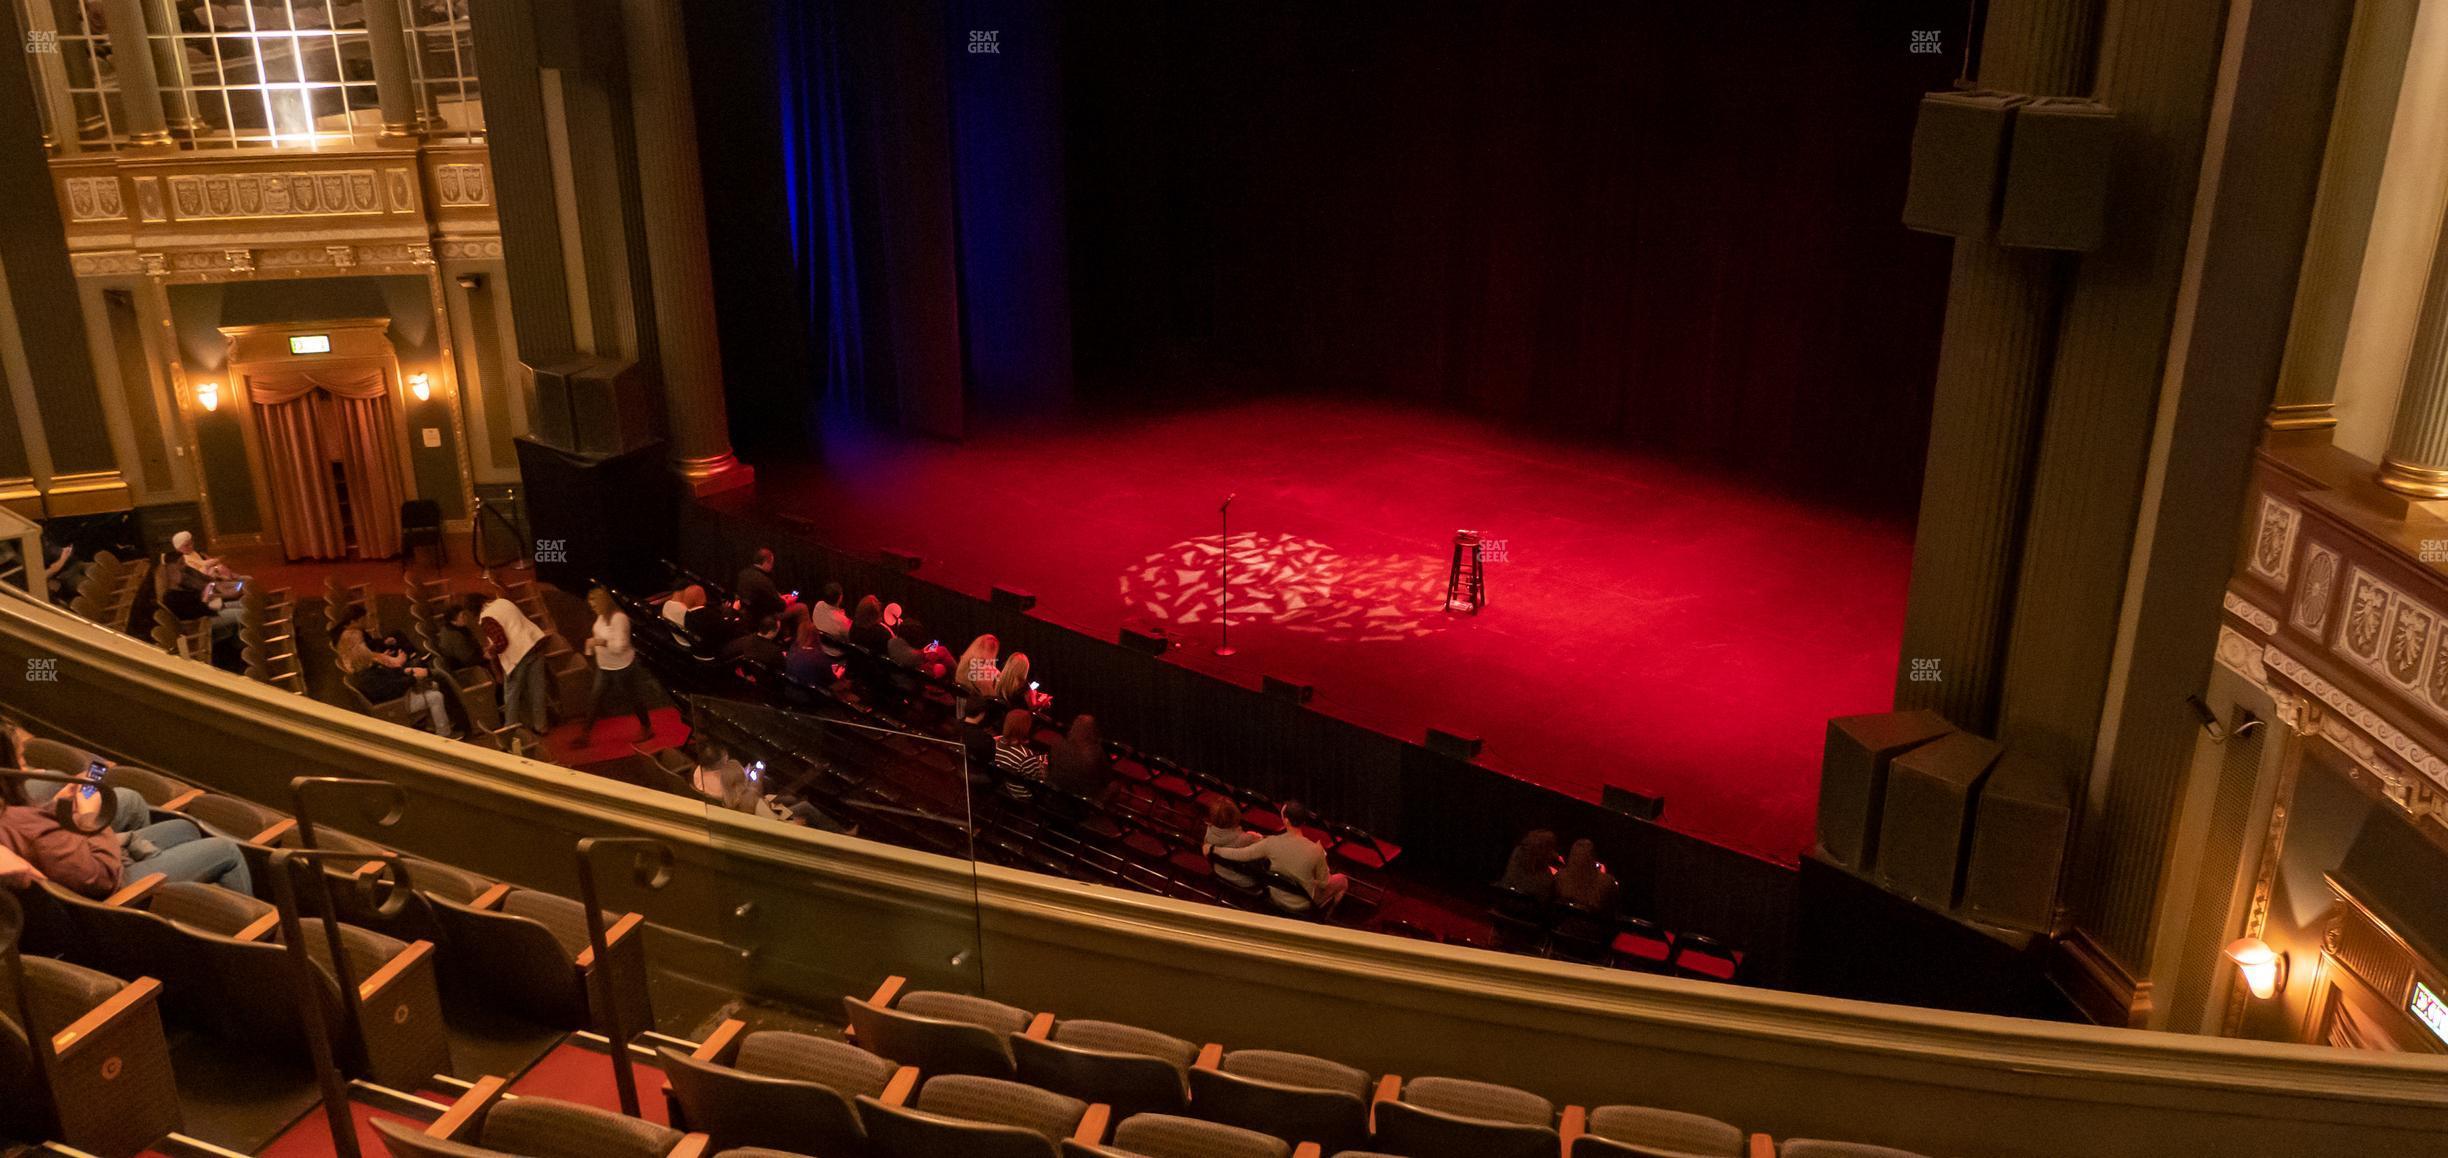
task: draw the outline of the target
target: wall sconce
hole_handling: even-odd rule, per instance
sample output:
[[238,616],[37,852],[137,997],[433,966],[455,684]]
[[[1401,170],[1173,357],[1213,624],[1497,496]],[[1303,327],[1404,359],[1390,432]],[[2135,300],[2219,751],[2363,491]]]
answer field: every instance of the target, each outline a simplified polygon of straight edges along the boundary
[[428,374],[420,372],[409,375],[408,380],[409,389],[414,398],[420,402],[429,401],[431,394],[430,379]]
[[207,413],[216,411],[220,400],[219,391],[217,383],[206,381],[197,383],[194,389],[195,401]]
[[2290,960],[2286,954],[2275,951],[2259,937],[2243,937],[2232,942],[2224,948],[2224,954],[2238,966],[2254,999],[2269,1000],[2284,988]]

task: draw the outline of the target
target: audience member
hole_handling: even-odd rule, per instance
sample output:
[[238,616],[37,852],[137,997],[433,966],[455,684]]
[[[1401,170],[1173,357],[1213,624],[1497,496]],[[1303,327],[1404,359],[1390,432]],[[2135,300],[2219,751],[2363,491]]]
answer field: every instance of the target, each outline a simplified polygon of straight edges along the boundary
[[781,640],[780,618],[775,615],[767,615],[758,621],[755,629],[724,644],[719,654],[720,659],[728,665],[750,660],[759,666],[779,668],[785,664],[786,652]]
[[782,794],[768,795],[755,772],[736,760],[721,743],[707,738],[693,739],[685,750],[694,764],[691,785],[708,802],[730,810],[792,824],[841,833],[855,832],[809,803]]
[[818,688],[830,687],[836,678],[834,658],[823,645],[823,639],[814,619],[805,608],[794,608],[784,616],[782,634],[788,645],[783,661],[786,672],[794,679]]
[[988,722],[992,707],[983,699],[972,698],[962,703],[959,714],[958,738],[963,746],[965,770],[971,785],[981,787],[993,783],[993,771],[997,764],[997,731]]
[[470,595],[453,603],[446,619],[435,635],[434,644],[437,662],[446,669],[456,671],[481,667],[484,662],[484,649],[478,621],[480,611],[485,601],[481,595]]
[[188,569],[193,572],[198,582],[243,582],[248,578],[237,573],[218,558],[205,555],[198,546],[192,533],[183,530],[174,534],[171,540],[172,554]]
[[[94,771],[89,768],[38,768],[27,754],[29,742],[35,738],[14,718],[0,715],[0,768],[46,771],[67,775],[88,775]],[[128,788],[114,788],[114,827],[126,834],[150,822],[150,805],[140,793]],[[27,790],[27,799],[43,807],[62,793],[75,790],[77,786],[47,783]],[[105,773],[113,764],[97,756]],[[52,790],[45,795],[44,788]]]
[[651,704],[658,698],[650,672],[638,660],[632,638],[630,619],[606,587],[597,586],[588,593],[588,604],[596,614],[585,648],[596,669],[587,702],[585,729],[580,743],[589,744],[607,691],[616,692],[632,710],[640,726],[639,740],[652,737]]
[[187,581],[187,569],[178,559],[173,558],[160,565],[155,574],[155,593],[159,605],[174,617],[184,622],[207,621],[215,666],[234,667],[235,647],[243,621],[243,607],[212,593],[209,586],[199,589]]
[[963,695],[995,699],[1000,671],[999,639],[991,634],[981,634],[963,651],[954,667],[952,680]]
[[1048,783],[1082,797],[1101,799],[1115,783],[1114,766],[1093,716],[1083,713],[1073,719],[1062,741],[1052,746],[1048,761]]
[[428,717],[431,731],[439,735],[454,736],[442,691],[425,682],[429,670],[411,665],[399,656],[370,649],[362,632],[344,634],[336,649],[337,665],[350,685],[374,705],[405,697],[412,712],[424,711]]
[[[1212,854],[1218,849],[1241,848],[1260,840],[1258,835],[1246,830],[1240,806],[1230,799],[1216,798],[1208,807],[1207,825],[1203,839],[1203,854]],[[1226,883],[1244,889],[1257,887],[1260,882],[1258,878],[1236,867],[1233,861],[1219,859],[1213,866],[1214,873]]]
[[539,736],[549,730],[549,674],[540,645],[546,634],[511,600],[498,596],[483,604],[479,612],[479,628],[483,633],[485,653],[494,666],[502,685],[504,723],[525,726]]
[[1533,830],[1524,835],[1511,854],[1499,885],[1545,900],[1553,895],[1558,840],[1554,832],[1543,828]]
[[837,582],[828,582],[822,589],[820,601],[809,608],[810,620],[820,632],[829,637],[846,637],[851,627],[851,620],[843,606],[845,597],[842,586]]
[[1286,825],[1285,831],[1234,848],[1217,847],[1214,854],[1221,859],[1253,863],[1263,860],[1272,871],[1300,884],[1305,893],[1296,896],[1270,882],[1270,895],[1279,906],[1297,911],[1313,908],[1321,912],[1330,911],[1348,891],[1348,876],[1330,871],[1325,849],[1306,834],[1303,827],[1311,820],[1304,806],[1296,802],[1285,802],[1279,811]]
[[1034,730],[1034,717],[1025,710],[1013,709],[1005,715],[1001,732],[996,738],[994,764],[1006,795],[1017,801],[1028,801],[1035,798],[1034,786],[1046,779],[1047,759],[1035,750],[1030,741]]
[[660,612],[663,618],[675,627],[688,628],[690,611],[706,606],[706,594],[702,585],[690,584],[673,591],[661,605]]
[[[207,835],[191,820],[174,819],[148,824],[124,836],[113,827],[89,834],[61,825],[50,807],[30,805],[23,782],[0,779],[0,848],[10,856],[0,863],[0,876],[24,879],[30,874],[91,898],[106,898],[127,880],[158,873],[170,880],[212,883],[244,894],[252,891],[251,878],[237,841]],[[79,788],[78,811],[88,824],[100,814],[100,794]]]
[[847,637],[854,644],[876,655],[886,655],[894,635],[884,622],[884,608],[877,596],[869,595],[859,600],[852,615]]
[[994,682],[993,698],[1012,707],[1033,711],[1042,710],[1051,703],[1051,695],[1037,691],[1036,683],[1031,679],[1031,665],[1025,653],[1016,652],[1011,655]]
[[1593,841],[1585,838],[1573,842],[1563,866],[1553,878],[1554,895],[1557,900],[1581,906],[1602,915],[1613,913],[1620,891],[1620,882],[1596,859]]
[[755,549],[751,563],[741,569],[735,583],[733,593],[741,620],[748,623],[759,623],[768,615],[779,616],[787,605],[773,578],[775,555],[768,546]]

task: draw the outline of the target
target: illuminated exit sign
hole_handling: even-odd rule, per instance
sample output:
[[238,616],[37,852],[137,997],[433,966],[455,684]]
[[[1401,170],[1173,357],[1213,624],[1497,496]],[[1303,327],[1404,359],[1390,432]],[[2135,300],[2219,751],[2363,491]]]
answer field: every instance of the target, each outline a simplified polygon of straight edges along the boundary
[[324,354],[330,352],[331,346],[329,335],[325,334],[295,335],[289,338],[289,348],[292,355],[307,354]]
[[2418,980],[2414,985],[2408,1009],[2411,1014],[2441,1040],[2448,1041],[2448,1003]]

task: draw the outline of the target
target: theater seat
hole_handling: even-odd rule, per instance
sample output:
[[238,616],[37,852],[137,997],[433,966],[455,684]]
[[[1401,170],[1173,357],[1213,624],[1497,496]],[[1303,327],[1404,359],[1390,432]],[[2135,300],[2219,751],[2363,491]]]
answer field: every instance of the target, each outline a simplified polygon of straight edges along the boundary
[[[24,1141],[53,1139],[102,1158],[124,1158],[144,1151],[182,1124],[168,1046],[157,1003],[161,986],[149,977],[125,983],[102,972],[47,958],[21,957],[24,981],[38,1032],[29,1035],[19,1021],[15,994],[0,994],[0,1137]],[[38,1074],[33,1050],[46,1049]]]
[[1189,1073],[1192,1095],[1188,1113],[1201,1119],[1258,1131],[1290,1143],[1313,1141],[1333,1152],[1367,1142],[1371,1081],[1365,1072],[1331,1060],[1281,1051],[1250,1049],[1226,1052],[1209,1046]]
[[1611,1105],[1592,1108],[1586,1119],[1586,1132],[1573,1139],[1568,1158],[1742,1158],[1747,1152],[1747,1134],[1733,1125],[1700,1115],[1641,1106]]
[[962,1074],[1009,1079],[1016,1071],[1009,1037],[1028,1030],[1033,1019],[1028,1012],[980,997],[940,991],[900,992],[905,979],[891,976],[867,999],[843,998],[852,1035],[861,1048],[918,1068],[928,1076]]
[[1426,1077],[1404,1082],[1390,1074],[1380,1082],[1374,1113],[1371,1147],[1412,1158],[1547,1158],[1560,1152],[1554,1104],[1534,1093],[1496,1084],[1450,1078]]
[[1067,1138],[1090,1144],[1101,1142],[1107,1115],[1106,1108],[1016,1082],[978,1076],[957,1074],[928,1078],[920,1090],[914,1108],[891,1106],[872,1096],[858,1099],[874,1158],[1057,1158],[1059,1144]]
[[[604,1030],[605,1021],[595,1013],[590,979],[599,967],[587,938],[584,908],[577,901],[499,883],[466,904],[429,892],[424,897],[444,938],[445,985],[512,1015],[559,1028]],[[632,1034],[653,1028],[641,916],[630,913],[604,916],[610,959],[602,964],[625,1030]]]
[[1926,1158],[1917,1152],[1866,1144],[1812,1139],[1788,1139],[1781,1144],[1778,1150],[1779,1158]]
[[489,1158],[505,1155],[521,1158],[701,1158],[707,1145],[705,1137],[587,1106],[544,1097],[501,1098],[502,1078],[485,1078],[437,1121],[422,1129],[392,1117],[371,1120],[388,1150],[397,1158]]
[[1188,1100],[1187,1072],[1197,1057],[1198,1047],[1189,1041],[1133,1026],[1093,1020],[1059,1020],[1045,1039],[1016,1034],[1008,1039],[1021,1081],[1074,1097],[1109,1105],[1119,1120],[1142,1114],[1180,1114]]
[[[1132,1158],[1289,1158],[1294,1149],[1284,1141],[1265,1133],[1192,1118],[1150,1113],[1127,1117],[1115,1128],[1112,1145],[1100,1148],[1070,1141],[1064,1144],[1065,1158],[1087,1158],[1092,1155],[1123,1155]],[[1315,1144],[1304,1144],[1302,1149],[1307,1158],[1315,1158]]]
[[789,1146],[823,1155],[864,1154],[867,1142],[855,1099],[870,1096],[891,1106],[905,1103],[919,1073],[844,1042],[786,1031],[745,1032],[743,1022],[724,1021],[692,1054],[661,1048],[670,1120],[676,1125],[708,1134],[714,1146],[755,1148]]

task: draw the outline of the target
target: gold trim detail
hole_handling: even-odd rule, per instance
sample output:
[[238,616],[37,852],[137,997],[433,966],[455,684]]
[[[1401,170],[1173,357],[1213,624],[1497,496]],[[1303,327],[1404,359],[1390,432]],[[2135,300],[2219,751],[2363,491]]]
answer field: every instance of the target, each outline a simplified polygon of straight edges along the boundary
[[133,509],[132,490],[121,472],[113,470],[53,475],[44,486],[43,505],[47,517],[55,517],[104,513]]
[[2265,420],[2265,425],[2272,430],[2332,429],[2339,424],[2330,401],[2277,405],[2271,406]]
[[2384,458],[2382,466],[2376,477],[2381,485],[2397,492],[2427,499],[2448,498],[2448,469],[2431,468],[2405,463],[2393,458]]

